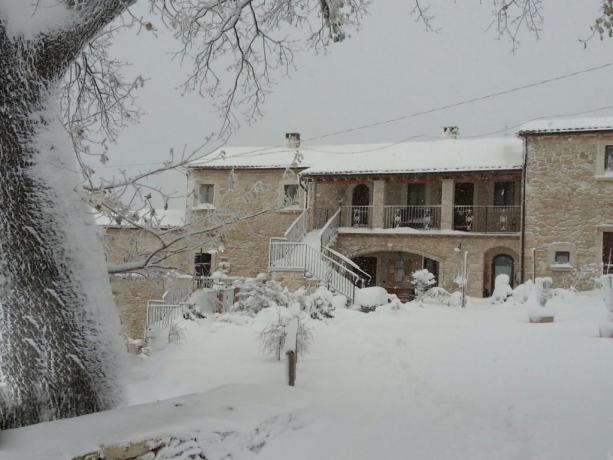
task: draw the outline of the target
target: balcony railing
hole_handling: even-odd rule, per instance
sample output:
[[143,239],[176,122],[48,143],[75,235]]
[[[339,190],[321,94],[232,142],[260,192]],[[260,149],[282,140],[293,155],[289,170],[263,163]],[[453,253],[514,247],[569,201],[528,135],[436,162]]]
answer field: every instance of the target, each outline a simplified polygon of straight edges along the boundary
[[372,214],[373,206],[345,206],[341,208],[340,221],[340,227],[352,227],[357,228],[372,227],[373,223],[372,219],[373,215]]
[[514,233],[519,231],[520,227],[520,206],[454,206],[454,229],[460,231],[484,233]]
[[441,206],[385,206],[384,227],[386,229],[407,227],[410,228],[428,230],[441,228]]

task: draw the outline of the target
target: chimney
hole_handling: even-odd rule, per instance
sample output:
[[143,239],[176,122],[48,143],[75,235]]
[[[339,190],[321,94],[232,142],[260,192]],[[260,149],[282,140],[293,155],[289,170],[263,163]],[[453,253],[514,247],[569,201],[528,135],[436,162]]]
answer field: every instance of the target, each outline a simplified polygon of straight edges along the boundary
[[301,143],[301,137],[300,133],[287,133],[285,134],[286,142],[286,146],[289,148],[293,148],[297,149],[300,147]]
[[457,139],[459,136],[459,127],[457,126],[445,126],[446,127],[443,127],[442,135],[443,133],[443,138],[448,139]]

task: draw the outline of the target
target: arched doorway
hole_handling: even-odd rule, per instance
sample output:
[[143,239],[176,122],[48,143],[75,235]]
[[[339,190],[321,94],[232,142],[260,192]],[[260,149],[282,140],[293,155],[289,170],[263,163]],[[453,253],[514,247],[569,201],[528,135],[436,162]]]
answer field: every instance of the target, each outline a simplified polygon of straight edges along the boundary
[[495,285],[495,280],[497,276],[501,274],[505,274],[509,276],[510,284],[513,288],[514,280],[514,261],[512,256],[505,254],[499,254],[494,256],[492,260],[491,292],[493,293]]
[[353,226],[368,226],[369,222],[370,198],[370,188],[364,184],[360,184],[354,188],[352,196],[352,222]]

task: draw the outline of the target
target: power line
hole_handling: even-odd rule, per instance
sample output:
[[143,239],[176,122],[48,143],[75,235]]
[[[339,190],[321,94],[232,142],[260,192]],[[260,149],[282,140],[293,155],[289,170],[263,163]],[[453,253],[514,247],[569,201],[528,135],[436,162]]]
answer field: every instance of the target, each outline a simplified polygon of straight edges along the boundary
[[453,103],[392,118],[342,130],[332,132],[306,139],[306,141],[316,140],[376,127],[401,121],[462,106],[505,95],[567,79],[577,76],[611,67],[613,66],[613,62],[609,62],[604,64],[561,75],[501,91],[490,93],[482,96],[470,98]]
[[[452,103],[384,120],[331,132],[308,138],[303,139],[303,142],[313,141],[381,126],[446,110],[506,95],[525,90],[568,79],[581,75],[613,67],[613,62],[609,62],[600,65],[534,82],[504,90],[480,96],[462,100]],[[250,155],[257,153],[264,155],[266,151],[275,149],[285,147],[285,143],[272,146],[264,147],[234,155],[228,156],[224,158],[232,158]],[[103,165],[102,167],[119,167],[141,166],[162,165],[164,162],[152,162],[150,163],[138,163],[122,165]],[[388,145],[384,147],[372,149],[373,152],[382,148],[386,148],[406,142],[417,136],[412,136],[408,138]],[[522,123],[515,126],[507,127],[505,129],[473,137],[481,137],[490,134],[496,134],[522,125]],[[208,153],[195,158],[191,161],[197,161],[202,159],[219,149],[224,149],[224,145]],[[604,110],[609,107],[592,110],[595,111]],[[580,112],[583,113],[589,113],[593,111]]]

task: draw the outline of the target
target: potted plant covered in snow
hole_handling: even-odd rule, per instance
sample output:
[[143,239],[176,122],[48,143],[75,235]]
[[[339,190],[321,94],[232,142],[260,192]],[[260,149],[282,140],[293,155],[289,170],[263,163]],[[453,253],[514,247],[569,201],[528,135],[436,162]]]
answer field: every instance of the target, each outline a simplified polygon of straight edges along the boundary
[[601,282],[603,299],[607,312],[606,321],[600,324],[599,331],[601,337],[608,338],[613,338],[613,274],[602,275]]
[[554,321],[555,314],[552,309],[547,307],[547,303],[552,296],[551,288],[553,283],[551,277],[545,277],[541,278],[536,278],[533,287],[529,302],[531,306],[529,314],[529,319],[531,323],[550,323]]
[[415,298],[419,303],[420,306],[423,306],[423,299],[425,294],[436,284],[436,280],[434,275],[426,269],[422,269],[416,271],[412,273],[411,278],[411,283],[415,291]]

